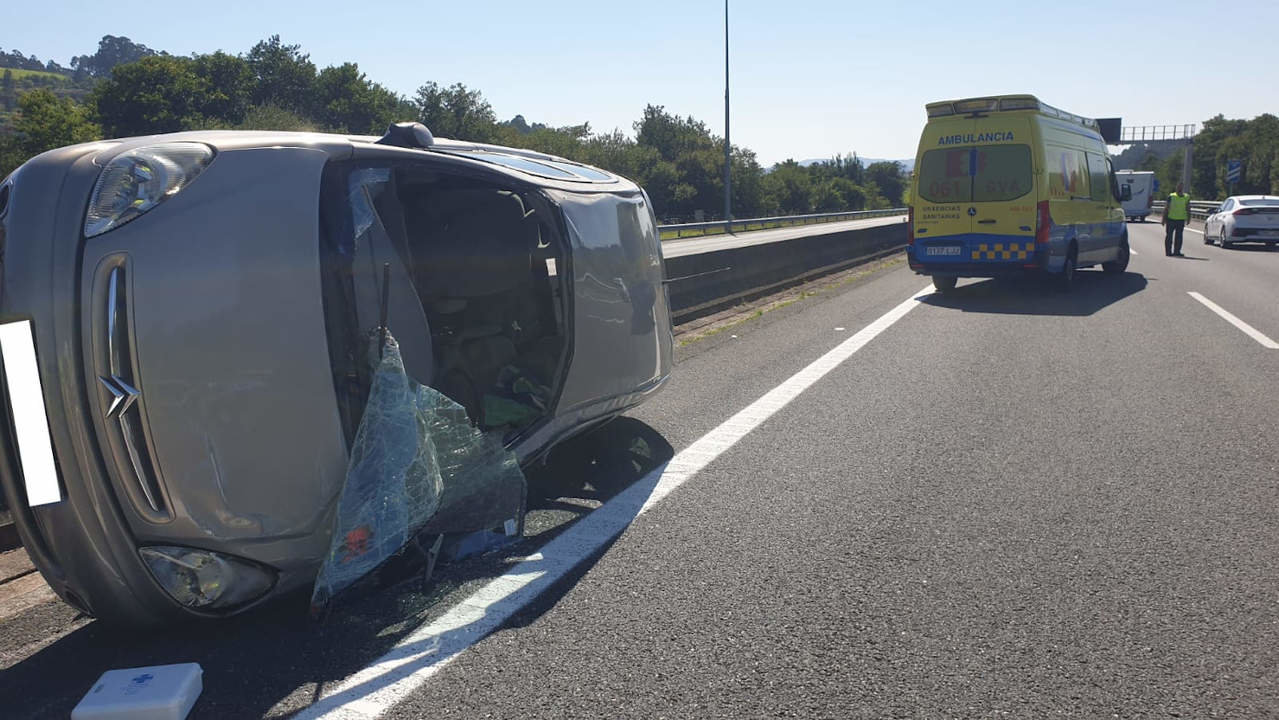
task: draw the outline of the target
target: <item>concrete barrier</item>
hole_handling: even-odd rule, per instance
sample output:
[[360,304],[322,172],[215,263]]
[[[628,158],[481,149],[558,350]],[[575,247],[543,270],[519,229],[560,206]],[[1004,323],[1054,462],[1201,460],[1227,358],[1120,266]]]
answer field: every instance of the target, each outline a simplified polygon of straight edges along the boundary
[[675,322],[684,322],[825,274],[882,256],[904,247],[906,240],[906,224],[902,222],[865,228],[823,233],[820,227],[813,227],[813,234],[785,240],[681,256],[666,259],[667,289]]

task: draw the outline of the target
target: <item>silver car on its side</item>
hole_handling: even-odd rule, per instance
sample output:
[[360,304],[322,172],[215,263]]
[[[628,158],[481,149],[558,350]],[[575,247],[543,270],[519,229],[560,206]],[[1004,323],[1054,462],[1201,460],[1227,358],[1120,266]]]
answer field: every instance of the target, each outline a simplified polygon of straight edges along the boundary
[[49,584],[67,603],[98,618],[134,624],[228,615],[312,583],[327,552],[353,441],[369,391],[365,342],[384,327],[397,340],[406,375],[456,401],[476,428],[497,438],[525,464],[565,439],[639,404],[665,384],[672,364],[672,335],[656,221],[644,191],[623,177],[559,158],[521,150],[433,138],[420,124],[404,123],[378,137],[272,132],[206,131],[105,141],[52,150],[29,161],[0,183],[0,349],[5,382],[0,382],[0,478],[24,545]]

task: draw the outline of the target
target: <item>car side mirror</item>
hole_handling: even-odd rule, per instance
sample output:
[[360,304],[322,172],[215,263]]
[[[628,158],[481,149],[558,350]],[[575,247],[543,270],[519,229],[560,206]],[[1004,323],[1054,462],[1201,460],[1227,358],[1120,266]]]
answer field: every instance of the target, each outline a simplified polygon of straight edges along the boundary
[[1132,198],[1132,190],[1131,185],[1125,185],[1120,186],[1120,201],[1130,201]]

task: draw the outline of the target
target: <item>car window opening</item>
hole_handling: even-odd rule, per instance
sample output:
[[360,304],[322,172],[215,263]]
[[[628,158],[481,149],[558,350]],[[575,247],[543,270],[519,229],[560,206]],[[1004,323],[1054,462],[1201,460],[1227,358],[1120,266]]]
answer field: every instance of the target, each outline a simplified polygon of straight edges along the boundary
[[[434,388],[463,407],[474,426],[509,440],[551,412],[559,369],[567,347],[562,279],[550,269],[563,266],[563,246],[551,217],[551,205],[536,194],[412,167],[352,168],[343,179],[329,177],[329,197],[341,195],[341,211],[328,219],[333,245],[326,261],[345,267],[351,281],[345,291],[326,281],[329,311],[331,341],[348,439],[352,438],[366,403],[370,379],[361,362],[361,340],[380,326],[382,311],[399,347],[407,377]],[[383,309],[383,276],[390,278]]]

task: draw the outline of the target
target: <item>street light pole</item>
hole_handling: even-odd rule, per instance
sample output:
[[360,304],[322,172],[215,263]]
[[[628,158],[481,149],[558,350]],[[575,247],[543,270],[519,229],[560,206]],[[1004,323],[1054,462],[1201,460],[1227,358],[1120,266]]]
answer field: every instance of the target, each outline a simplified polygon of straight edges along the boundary
[[729,99],[729,46],[728,23],[728,0],[725,0],[725,110],[724,167],[724,206],[725,232],[731,232],[732,215],[731,204],[731,157]]

